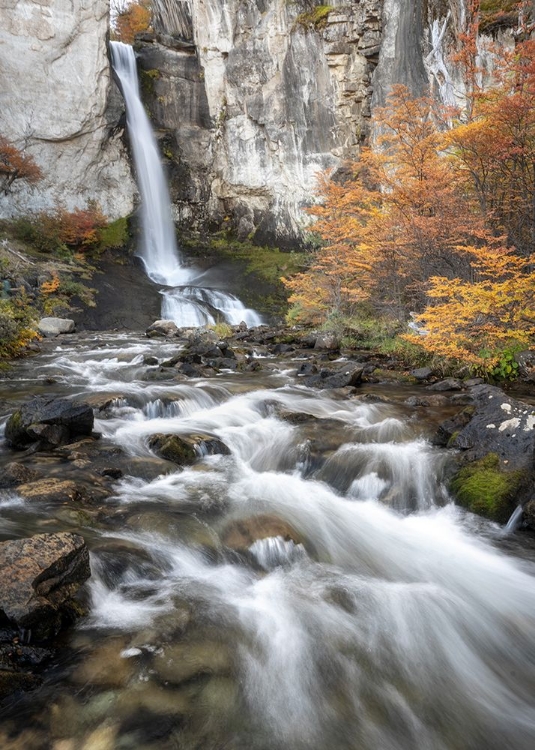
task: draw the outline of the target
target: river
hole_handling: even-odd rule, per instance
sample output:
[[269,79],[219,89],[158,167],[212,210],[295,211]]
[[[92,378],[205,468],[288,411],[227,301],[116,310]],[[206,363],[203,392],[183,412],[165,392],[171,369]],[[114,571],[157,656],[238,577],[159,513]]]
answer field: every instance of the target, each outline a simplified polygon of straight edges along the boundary
[[[223,373],[211,379],[150,380],[157,367],[143,363],[148,355],[162,361],[175,353],[178,344],[131,334],[77,334],[47,343],[43,353],[22,362],[0,384],[0,424],[14,408],[34,394],[86,397],[109,394],[109,403],[96,417],[100,451],[122,450],[125,475],[114,482],[111,498],[88,505],[30,503],[11,490],[0,493],[1,539],[47,531],[77,530],[91,548],[92,576],[85,589],[91,613],[66,634],[40,689],[10,702],[1,714],[0,732],[11,733],[12,748],[67,750],[283,750],[530,750],[535,744],[534,566],[523,539],[504,539],[500,527],[466,513],[451,503],[443,484],[445,452],[431,446],[428,440],[442,414],[407,408],[403,403],[409,391],[401,386],[373,386],[352,394],[307,389],[293,376],[300,362],[260,356],[261,372]],[[155,457],[147,443],[154,433],[201,434],[216,437],[228,447],[229,455],[204,455],[192,467],[177,469]],[[52,452],[33,456],[33,465],[49,475],[68,477],[73,462]],[[14,459],[0,439],[0,465]]]

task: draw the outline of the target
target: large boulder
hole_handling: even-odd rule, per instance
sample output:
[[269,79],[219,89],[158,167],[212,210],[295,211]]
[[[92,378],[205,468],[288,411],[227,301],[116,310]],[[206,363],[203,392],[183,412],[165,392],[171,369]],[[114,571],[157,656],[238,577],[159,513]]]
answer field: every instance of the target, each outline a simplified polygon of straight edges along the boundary
[[322,369],[317,373],[304,378],[302,382],[309,387],[324,389],[342,388],[349,386],[355,386],[360,384],[366,365],[361,363],[348,363],[338,370],[326,369]]
[[162,337],[167,338],[175,336],[178,334],[179,330],[174,321],[161,319],[154,322],[146,331],[146,337],[153,338]]
[[93,409],[86,403],[75,403],[65,399],[60,399],[36,397],[11,415],[6,425],[5,432],[5,437],[9,446],[16,449],[23,449],[32,443],[39,442],[55,446],[66,443],[79,436],[90,435],[92,431],[94,422]]
[[47,337],[53,337],[62,334],[72,333],[75,329],[75,323],[73,320],[53,317],[47,317],[40,320],[38,324],[38,329],[40,333]]
[[451,488],[457,500],[470,510],[502,523],[506,522],[518,503],[530,499],[534,477],[535,439],[535,410],[530,405],[507,396],[500,388],[487,385],[476,385],[470,391],[472,405],[466,409],[455,419],[449,420],[439,427],[441,441],[447,440],[448,446],[460,450],[455,458],[457,466],[451,481]]
[[69,603],[80,587],[90,577],[89,551],[82,536],[67,533],[41,534],[25,539],[10,540],[0,543],[0,567],[2,574],[0,581],[0,618],[16,627],[32,631],[32,637],[39,640],[48,638],[56,634],[62,626],[66,609],[72,612]]

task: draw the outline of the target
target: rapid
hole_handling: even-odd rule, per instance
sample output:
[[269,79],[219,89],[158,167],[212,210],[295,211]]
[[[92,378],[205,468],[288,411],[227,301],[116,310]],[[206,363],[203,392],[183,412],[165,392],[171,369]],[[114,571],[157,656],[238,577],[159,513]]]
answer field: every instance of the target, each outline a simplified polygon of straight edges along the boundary
[[[155,381],[148,377],[147,355],[162,360],[176,352],[178,345],[127,334],[85,334],[66,338],[17,368],[11,380],[0,381],[1,422],[30,392],[81,398],[111,397],[95,422],[103,450],[121,449],[131,469],[113,484],[113,494],[92,514],[69,514],[65,507],[33,505],[11,492],[0,493],[1,538],[45,530],[74,529],[83,534],[91,548],[92,576],[86,588],[91,612],[66,639],[64,653],[39,690],[19,700],[2,720],[12,727],[26,726],[48,748],[177,748],[261,750],[529,750],[535,745],[535,605],[534,566],[517,543],[504,543],[503,530],[454,506],[445,488],[446,452],[429,444],[433,423],[420,421],[393,391],[388,402],[371,403],[360,391],[351,395],[308,389],[293,378],[297,361],[266,359],[261,373],[224,372],[210,379]],[[209,436],[224,442],[229,454],[200,454],[195,464],[182,469],[156,458],[148,442],[154,433]],[[6,448],[0,448],[0,463],[10,459]],[[62,471],[49,456],[50,470]]]

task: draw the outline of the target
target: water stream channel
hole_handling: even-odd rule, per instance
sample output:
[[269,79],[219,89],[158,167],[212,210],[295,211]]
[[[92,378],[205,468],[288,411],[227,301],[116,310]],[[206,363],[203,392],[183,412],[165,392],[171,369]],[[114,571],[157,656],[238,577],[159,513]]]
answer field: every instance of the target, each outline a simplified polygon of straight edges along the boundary
[[[223,373],[212,379],[151,381],[156,365],[143,364],[147,355],[162,360],[177,352],[177,344],[129,334],[79,334],[47,343],[44,353],[18,364],[11,377],[0,382],[0,425],[15,406],[37,393],[108,401],[97,415],[99,453],[112,463],[120,448],[125,475],[112,483],[112,497],[94,503],[30,503],[11,490],[0,493],[1,539],[57,530],[78,530],[90,545],[92,576],[85,589],[91,613],[67,634],[41,688],[12,702],[1,714],[0,731],[19,733],[24,750],[172,750],[531,750],[535,742],[534,566],[523,540],[503,537],[500,527],[464,512],[450,502],[442,480],[446,454],[427,441],[443,414],[429,410],[426,417],[402,404],[409,392],[401,386],[372,386],[372,392],[390,401],[373,403],[364,396],[371,388],[352,394],[310,390],[293,377],[299,362],[268,357],[261,372]],[[192,467],[180,469],[156,457],[147,442],[154,433],[201,434],[216,437],[229,448],[228,455],[202,455]],[[52,452],[33,456],[32,465],[48,476],[68,477],[74,462]],[[0,437],[0,464],[14,459]],[[280,410],[301,415],[289,422]]]

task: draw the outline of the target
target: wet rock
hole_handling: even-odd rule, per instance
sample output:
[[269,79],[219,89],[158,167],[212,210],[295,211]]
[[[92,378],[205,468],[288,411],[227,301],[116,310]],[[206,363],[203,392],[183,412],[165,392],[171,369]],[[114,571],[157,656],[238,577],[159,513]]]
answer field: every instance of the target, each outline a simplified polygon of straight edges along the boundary
[[44,478],[35,481],[22,484],[17,487],[17,491],[24,499],[32,502],[53,503],[64,503],[82,500],[82,494],[77,484],[73,481],[54,478]]
[[55,445],[70,441],[79,436],[92,434],[94,419],[92,408],[86,403],[77,403],[64,399],[59,399],[36,397],[12,414],[8,420],[5,430],[6,441],[11,448],[22,449],[39,440]]
[[31,690],[37,687],[41,684],[42,680],[39,676],[24,671],[6,670],[0,668],[0,701],[14,693],[21,691],[26,691]]
[[228,448],[224,443],[214,436],[202,435],[193,435],[155,434],[149,438],[149,447],[160,456],[178,465],[191,465],[199,458],[206,455],[212,455],[219,454],[228,455],[230,452]]
[[187,377],[199,378],[202,377],[203,373],[201,369],[192,365],[192,364],[186,362],[182,362],[177,368],[180,373]]
[[347,363],[342,369],[335,371],[328,369],[323,369],[317,374],[304,378],[304,384],[309,387],[323,389],[332,389],[360,385],[365,368],[364,364]]
[[445,379],[433,384],[426,387],[426,390],[433,391],[443,391],[460,390],[462,389],[462,385],[461,381],[455,378],[447,378]]
[[75,329],[75,322],[70,319],[65,319],[53,317],[46,318],[42,318],[38,324],[38,329],[40,333],[47,337],[53,337],[61,334],[72,333]]
[[39,639],[49,638],[59,630],[62,624],[62,611],[90,575],[89,553],[83,537],[67,532],[55,534],[41,534],[25,539],[14,540],[0,543],[0,567],[2,574],[0,581],[0,615],[17,627],[32,630],[32,637]]
[[405,405],[412,407],[416,407],[441,406],[450,403],[449,397],[438,394],[432,394],[434,395],[416,396],[411,396],[404,401]]
[[123,477],[124,473],[120,468],[114,467],[106,467],[101,469],[99,473],[104,477],[108,477],[112,479],[117,480]]
[[223,644],[209,641],[198,643],[182,643],[165,647],[162,653],[156,655],[152,665],[161,681],[175,685],[179,685],[203,674],[228,674],[232,669],[232,660],[229,651]]
[[535,455],[535,410],[527,404],[509,397],[499,388],[487,385],[477,385],[471,389],[473,404],[456,417],[440,426],[439,433],[449,437],[448,446],[459,449],[456,460],[460,467],[452,480],[451,487],[458,501],[470,509],[497,521],[505,523],[518,503],[531,499],[530,489],[535,481],[534,467]]
[[313,375],[318,373],[318,368],[315,362],[311,361],[304,361],[298,368],[296,373],[296,377],[300,377]]
[[531,530],[535,531],[535,500],[531,499],[524,507],[524,522]]
[[414,377],[417,381],[423,381],[427,380],[432,377],[433,373],[432,369],[428,367],[420,367],[422,368],[417,368],[410,371],[410,375]]
[[303,537],[285,521],[273,515],[261,515],[233,521],[222,531],[222,540],[225,545],[235,551],[246,552],[253,543],[258,540],[273,537],[281,537],[286,541],[290,540],[297,544],[303,543]]
[[330,351],[339,349],[340,343],[338,337],[333,333],[327,332],[318,335],[315,340],[314,345],[314,349],[330,350]]
[[520,376],[524,379],[530,381],[535,381],[535,351],[531,350],[526,350],[515,354],[514,358],[517,363]]
[[84,395],[84,402],[90,406],[95,410],[101,412],[105,411],[111,407],[116,402],[123,398],[124,394],[116,392],[107,393],[105,392],[95,392],[90,394]]
[[159,361],[157,357],[153,356],[149,356],[145,355],[143,359],[143,364],[147,366],[155,366],[159,364]]
[[129,691],[123,691],[119,697],[117,705],[117,714],[122,718],[131,717],[131,719],[140,716],[141,712],[145,713],[140,724],[141,727],[146,726],[148,717],[150,726],[151,715],[153,721],[161,721],[163,717],[169,716],[176,717],[184,716],[190,710],[190,703],[187,697],[179,691],[165,689],[150,681],[139,685]]
[[150,338],[161,337],[167,338],[176,336],[180,331],[174,322],[170,320],[163,320],[161,319],[154,322],[146,331],[146,336]]
[[125,687],[135,674],[135,662],[121,655],[127,644],[126,638],[114,638],[96,646],[90,653],[86,654],[84,659],[73,672],[70,679],[75,683],[79,685],[89,684],[103,688],[109,689]]
[[35,479],[39,476],[38,472],[23,464],[18,462],[9,462],[4,468],[0,476],[0,488],[7,488],[15,486],[19,484],[29,482]]

